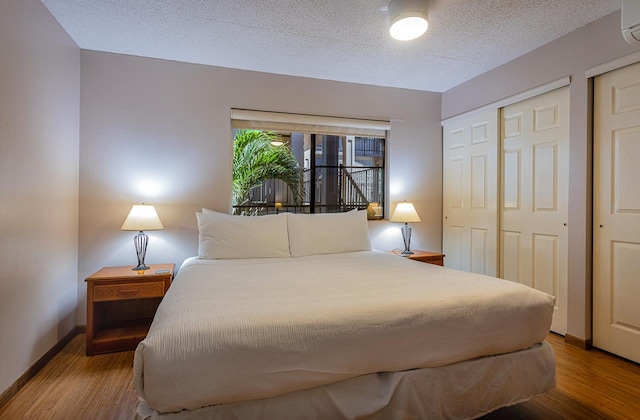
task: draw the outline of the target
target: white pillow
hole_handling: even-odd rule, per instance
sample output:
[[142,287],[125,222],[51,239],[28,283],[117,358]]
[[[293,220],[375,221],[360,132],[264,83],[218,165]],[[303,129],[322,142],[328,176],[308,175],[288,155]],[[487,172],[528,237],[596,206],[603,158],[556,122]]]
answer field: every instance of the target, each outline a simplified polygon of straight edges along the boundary
[[287,230],[287,219],[285,214],[261,216],[233,216],[208,210],[201,212],[196,212],[199,232],[199,243],[198,254],[200,259],[228,259],[251,258],[267,258],[290,257]]
[[342,213],[300,214],[288,214],[288,226],[290,251],[292,257],[297,257],[320,254],[327,254],[356,251],[371,250],[367,218],[367,211],[353,211]]
[[216,211],[210,209],[204,208],[202,208],[202,211],[203,213],[214,214],[226,216],[230,216],[228,214],[220,213]]

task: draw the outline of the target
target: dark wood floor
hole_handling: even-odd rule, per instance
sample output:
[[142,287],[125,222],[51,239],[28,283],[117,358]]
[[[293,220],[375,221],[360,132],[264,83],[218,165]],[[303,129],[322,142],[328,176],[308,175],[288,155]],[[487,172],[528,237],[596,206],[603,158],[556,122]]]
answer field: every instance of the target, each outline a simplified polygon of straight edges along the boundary
[[[87,419],[96,420],[129,419],[134,410],[137,398],[132,382],[133,351],[88,357],[84,355],[84,334],[80,334],[73,339],[59,354],[4,406],[0,408],[0,419]],[[640,419],[640,365],[633,363],[598,350],[585,351],[565,344],[562,337],[550,333],[547,339],[555,350],[557,369],[557,388],[549,393],[519,405],[502,409],[483,417],[482,420],[513,419],[626,419]]]

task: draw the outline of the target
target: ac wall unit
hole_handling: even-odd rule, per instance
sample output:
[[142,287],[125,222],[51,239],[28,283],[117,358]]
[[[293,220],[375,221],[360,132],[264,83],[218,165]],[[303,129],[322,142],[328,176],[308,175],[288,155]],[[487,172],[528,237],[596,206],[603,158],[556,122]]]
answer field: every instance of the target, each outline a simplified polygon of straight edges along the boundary
[[622,33],[625,40],[630,44],[640,44],[640,0],[623,0],[622,5]]

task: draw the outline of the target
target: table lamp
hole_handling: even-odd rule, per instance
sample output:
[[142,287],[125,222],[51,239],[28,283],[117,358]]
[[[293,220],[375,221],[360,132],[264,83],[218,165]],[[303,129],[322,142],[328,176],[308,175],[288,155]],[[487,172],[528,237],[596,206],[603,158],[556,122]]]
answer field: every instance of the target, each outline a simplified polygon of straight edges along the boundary
[[153,230],[160,230],[164,228],[153,205],[133,205],[120,230],[131,231],[136,231],[140,232],[134,238],[134,242],[136,250],[138,265],[131,270],[139,271],[148,270],[149,268],[144,262],[148,241],[148,236],[142,231]]
[[391,222],[403,222],[404,224],[401,229],[405,248],[401,255],[408,255],[415,254],[410,250],[411,228],[408,224],[408,222],[420,222],[421,220],[413,204],[405,201],[401,203],[398,203],[390,219]]

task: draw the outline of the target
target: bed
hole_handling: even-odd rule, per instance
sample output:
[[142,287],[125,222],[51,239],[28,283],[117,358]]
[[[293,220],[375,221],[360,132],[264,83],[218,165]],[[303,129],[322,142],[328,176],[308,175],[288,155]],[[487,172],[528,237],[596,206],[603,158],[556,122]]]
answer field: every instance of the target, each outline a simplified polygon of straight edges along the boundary
[[134,354],[134,384],[140,396],[136,418],[185,419],[276,419],[345,419],[473,418],[544,393],[555,387],[555,367],[552,349],[544,340],[550,328],[554,297],[513,282],[413,261],[387,253],[371,250],[365,212],[324,215],[283,215],[246,218],[204,211],[197,214],[200,237],[198,256],[186,260],[158,309],[149,332]]

